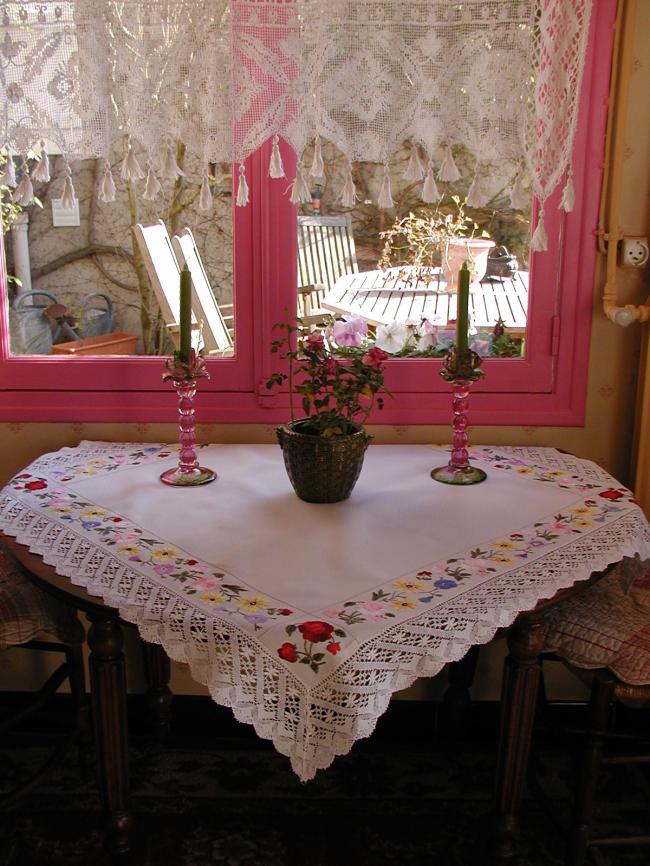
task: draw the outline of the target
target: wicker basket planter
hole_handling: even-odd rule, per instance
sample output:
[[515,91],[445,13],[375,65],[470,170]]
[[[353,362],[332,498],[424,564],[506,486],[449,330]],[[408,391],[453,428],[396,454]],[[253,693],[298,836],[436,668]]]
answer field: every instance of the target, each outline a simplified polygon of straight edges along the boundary
[[372,437],[361,428],[351,435],[326,437],[300,430],[308,423],[304,418],[276,428],[277,437],[283,452],[285,465],[289,478],[298,497],[304,501],[318,503],[331,503],[341,501],[348,498],[360,474],[365,452]]

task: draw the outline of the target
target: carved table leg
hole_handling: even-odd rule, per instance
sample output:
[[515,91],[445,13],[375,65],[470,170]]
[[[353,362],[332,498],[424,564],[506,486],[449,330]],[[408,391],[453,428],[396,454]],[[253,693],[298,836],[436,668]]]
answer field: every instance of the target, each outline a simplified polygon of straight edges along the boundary
[[142,644],[146,678],[147,682],[147,699],[150,711],[154,724],[155,737],[158,744],[163,746],[168,740],[170,735],[171,721],[171,707],[172,693],[169,687],[170,675],[170,662],[169,658],[161,646],[143,641]]
[[99,790],[105,812],[105,832],[104,845],[114,864],[125,864],[129,863],[130,837],[132,818],[128,811],[129,801],[129,782],[125,663],[122,651],[123,639],[121,628],[117,619],[98,615],[90,615],[91,625],[88,634],[88,644],[90,648],[90,668],[92,703]]
[[532,614],[520,617],[510,629],[508,635],[509,654],[505,664],[501,703],[501,717],[494,803],[495,809],[494,863],[499,864],[511,864],[515,856],[515,846],[517,827],[517,814],[522,797],[534,721],[540,674],[540,654],[543,648],[543,635],[540,617]]

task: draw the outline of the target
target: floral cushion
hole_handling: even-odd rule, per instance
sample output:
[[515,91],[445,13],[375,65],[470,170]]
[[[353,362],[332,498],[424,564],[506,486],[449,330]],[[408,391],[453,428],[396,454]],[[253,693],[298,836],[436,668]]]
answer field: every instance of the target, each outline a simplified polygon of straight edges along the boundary
[[609,668],[620,680],[631,685],[650,685],[650,562],[641,563],[638,559],[626,559],[613,567],[603,579],[582,593],[559,604],[548,611],[545,617],[545,639],[547,651],[555,652],[574,666],[588,669]]
[[67,644],[76,644],[82,642],[84,635],[83,629],[76,616],[75,611],[37,587],[29,579],[20,565],[15,562],[5,550],[0,547],[0,650],[10,646],[25,643],[43,632]]

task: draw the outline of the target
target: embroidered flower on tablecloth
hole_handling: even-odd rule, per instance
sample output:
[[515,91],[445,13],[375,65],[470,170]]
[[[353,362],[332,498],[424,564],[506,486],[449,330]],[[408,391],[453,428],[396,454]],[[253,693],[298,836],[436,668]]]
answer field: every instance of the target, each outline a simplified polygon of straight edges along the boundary
[[324,621],[312,620],[297,624],[292,624],[286,627],[286,633],[290,638],[298,630],[303,638],[303,648],[299,648],[297,644],[292,642],[284,642],[277,650],[279,657],[288,662],[293,663],[297,662],[308,665],[314,673],[318,673],[326,658],[325,653],[316,649],[316,645],[326,643],[325,650],[335,656],[341,649],[341,643],[334,640],[334,637],[343,638],[347,636],[344,630]]

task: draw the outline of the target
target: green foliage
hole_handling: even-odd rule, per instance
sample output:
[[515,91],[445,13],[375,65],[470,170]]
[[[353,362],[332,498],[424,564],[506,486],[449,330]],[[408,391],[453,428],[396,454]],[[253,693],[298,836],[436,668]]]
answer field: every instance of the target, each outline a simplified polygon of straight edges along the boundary
[[[266,388],[271,389],[288,382],[290,396],[299,395],[303,414],[309,422],[302,431],[324,436],[349,435],[364,423],[373,407],[376,395],[384,390],[384,362],[388,355],[361,337],[358,346],[339,346],[332,338],[333,318],[328,327],[305,334],[298,319],[295,324],[288,321],[276,324],[275,329],[282,332],[282,337],[273,341],[271,350],[278,353],[281,359],[288,361],[288,372],[275,372],[267,379]],[[290,415],[294,421],[293,400]]]

